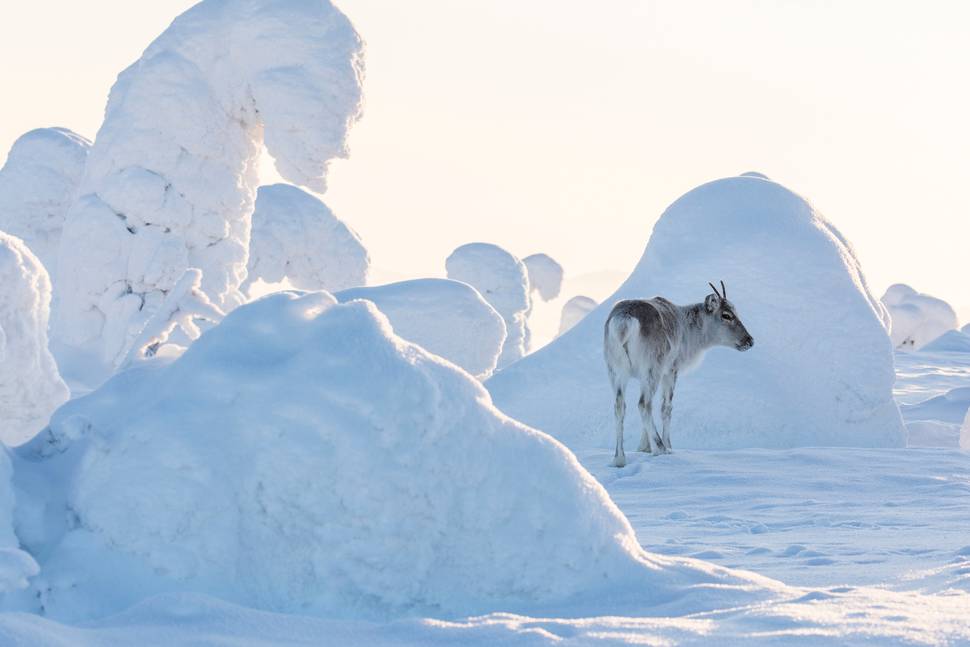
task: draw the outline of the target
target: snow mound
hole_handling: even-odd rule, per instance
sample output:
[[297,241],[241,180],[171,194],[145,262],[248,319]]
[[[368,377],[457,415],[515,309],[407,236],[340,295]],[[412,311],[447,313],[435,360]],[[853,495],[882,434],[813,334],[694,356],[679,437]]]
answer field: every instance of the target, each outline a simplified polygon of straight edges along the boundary
[[38,572],[38,566],[32,557],[20,549],[14,530],[14,515],[15,501],[12,483],[12,464],[7,450],[0,445],[0,594],[13,590],[26,588],[28,584],[27,579]]
[[82,175],[90,144],[87,139],[66,128],[38,128],[28,132],[15,141],[0,172],[0,230],[22,239],[43,264],[49,275],[54,276],[56,271],[58,247],[66,213],[73,199]]
[[958,321],[955,311],[947,302],[932,296],[920,293],[906,284],[894,284],[888,288],[882,299],[890,314],[892,323],[890,333],[894,347],[900,350],[920,350],[927,344],[946,332],[958,328]]
[[[662,295],[679,304],[698,303],[709,293],[708,281],[725,280],[728,295],[757,344],[745,355],[726,348],[711,349],[701,368],[679,380],[674,401],[672,435],[674,447],[707,448],[831,446],[902,446],[906,435],[892,392],[894,373],[892,348],[882,322],[883,307],[869,293],[860,267],[846,239],[805,200],[777,183],[748,176],[718,180],[698,187],[677,200],[659,219],[639,264],[618,291],[561,338],[491,378],[486,385],[499,409],[574,446],[607,444],[613,425],[613,407],[602,352],[604,322],[616,300]],[[632,388],[626,428],[630,436],[641,433],[636,390]]]
[[549,301],[558,297],[562,288],[564,273],[562,266],[547,254],[537,253],[523,258],[522,261],[526,267],[531,290],[537,291],[544,301]]
[[507,336],[497,365],[501,368],[523,357],[527,351],[527,317],[530,305],[528,272],[525,265],[513,255],[497,245],[486,243],[470,243],[456,248],[446,260],[446,269],[448,278],[466,283],[474,287],[503,318],[506,326]]
[[577,295],[570,299],[563,305],[558,336],[561,335],[572,328],[597,307],[598,303],[589,297],[582,295]]
[[294,186],[281,184],[259,187],[253,217],[247,278],[243,290],[257,278],[269,283],[278,283],[288,278],[290,285],[300,289],[337,291],[366,284],[370,263],[369,255],[357,234],[338,218],[321,200]]
[[970,353],[970,334],[962,331],[953,330],[949,330],[923,346],[920,350],[924,352],[951,352]]
[[10,445],[20,444],[33,436],[46,425],[51,413],[68,398],[68,390],[60,376],[55,362],[49,350],[47,330],[51,295],[51,286],[46,270],[34,254],[17,238],[0,232],[0,442]]
[[303,2],[204,0],[179,16],[118,79],[111,91],[104,121],[91,150],[75,203],[71,206],[61,240],[59,264],[59,303],[55,309],[54,328],[57,338],[78,349],[101,343],[104,362],[116,364],[125,357],[131,343],[189,267],[201,269],[203,290],[215,305],[227,311],[245,300],[239,288],[246,275],[251,217],[258,180],[258,162],[264,143],[284,180],[323,191],[329,160],[347,155],[345,140],[349,126],[358,118],[361,103],[362,41],[347,18],[327,1]]
[[67,483],[35,508],[71,510],[27,548],[45,556],[34,595],[49,618],[73,620],[101,616],[165,590],[204,593],[257,608],[343,616],[478,612],[493,608],[516,609],[589,595],[595,601],[632,588],[631,604],[681,600],[697,583],[717,584],[719,601],[733,585],[738,596],[762,596],[774,586],[769,580],[691,561],[649,556],[640,549],[630,525],[599,484],[559,442],[498,413],[481,384],[455,366],[394,335],[386,318],[367,300],[337,304],[329,294],[281,292],[236,309],[171,363],[155,360],[118,374],[89,396],[71,401],[56,413],[48,430],[19,452],[43,483]]
[[429,278],[404,281],[380,286],[356,288],[339,292],[334,295],[339,302],[363,299],[373,302],[388,319],[397,335],[461,367],[479,379],[487,378],[494,370],[506,336],[504,320],[475,289],[464,283],[446,279]]

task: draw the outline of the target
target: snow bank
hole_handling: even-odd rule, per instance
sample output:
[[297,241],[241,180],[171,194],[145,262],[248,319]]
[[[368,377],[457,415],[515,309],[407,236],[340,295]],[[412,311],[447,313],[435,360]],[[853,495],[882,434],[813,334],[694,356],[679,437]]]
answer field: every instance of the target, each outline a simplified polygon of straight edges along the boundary
[[918,350],[947,331],[958,328],[957,314],[948,303],[938,298],[923,294],[904,284],[894,284],[888,288],[882,299],[890,314],[892,322],[890,333],[894,347],[900,350]]
[[40,128],[27,132],[15,141],[0,172],[0,230],[22,239],[43,264],[49,275],[55,276],[59,243],[66,213],[73,199],[82,175],[90,144],[87,139],[65,128]]
[[522,262],[526,267],[530,286],[532,291],[536,291],[544,301],[549,301],[558,297],[562,288],[564,273],[562,266],[547,254],[538,253],[523,258]]
[[362,42],[347,18],[328,2],[225,1],[205,0],[179,16],[145,51],[141,58],[121,73],[110,94],[105,119],[92,148],[76,202],[71,206],[60,246],[59,289],[63,296],[55,313],[55,333],[68,344],[80,348],[100,343],[105,362],[117,363],[168,292],[191,266],[202,270],[204,293],[221,309],[231,309],[244,300],[239,288],[245,276],[259,155],[264,143],[284,180],[323,191],[329,159],[346,156],[345,135],[361,109]]
[[528,274],[525,265],[516,257],[497,245],[485,243],[470,243],[456,248],[446,260],[446,269],[448,278],[466,283],[474,287],[495,310],[502,316],[506,326],[507,336],[498,363],[499,369],[523,357],[527,351],[526,342],[527,315],[530,303]]
[[926,344],[922,346],[921,351],[926,352],[953,352],[970,353],[970,335],[962,331],[952,330],[948,331]]
[[460,366],[479,379],[487,378],[494,370],[506,336],[504,320],[473,287],[457,281],[430,278],[404,281],[381,286],[356,288],[336,293],[335,298],[341,302],[363,299],[373,302],[388,319],[397,335]]
[[582,295],[577,295],[570,299],[563,305],[558,336],[572,328],[597,307],[597,302],[589,297]]
[[[725,280],[728,293],[757,344],[746,354],[723,348],[712,349],[698,370],[681,378],[675,396],[672,437],[675,448],[794,447],[808,445],[899,446],[905,444],[905,432],[892,393],[894,378],[892,347],[882,323],[882,306],[868,292],[859,263],[842,236],[805,200],[777,183],[754,177],[736,177],[714,181],[690,191],[670,206],[657,222],[641,261],[619,290],[570,331],[547,346],[491,378],[486,384],[499,409],[574,446],[606,444],[613,427],[613,407],[602,354],[603,324],[615,301],[625,298],[647,298],[661,294],[680,304],[700,302],[709,291],[707,281]],[[633,388],[626,427],[631,438],[641,432]]]
[[30,438],[46,425],[51,413],[68,398],[68,390],[61,378],[54,360],[49,351],[47,330],[51,295],[50,281],[42,264],[21,240],[0,231],[0,442],[10,445],[20,444]]
[[116,375],[98,390],[59,409],[48,431],[20,451],[38,473],[38,482],[65,484],[35,508],[72,511],[54,517],[61,525],[24,544],[45,557],[34,594],[48,617],[71,620],[106,615],[160,591],[198,592],[259,608],[347,616],[430,613],[472,613],[492,608],[515,609],[588,595],[595,603],[632,587],[631,605],[680,600],[698,583],[746,587],[734,597],[762,596],[773,586],[769,581],[686,560],[648,556],[640,550],[631,527],[601,487],[560,443],[497,412],[481,384],[463,371],[394,335],[386,318],[365,300],[337,305],[329,294],[282,292],[236,309],[171,363],[155,360]]
[[6,449],[0,445],[0,594],[13,590],[28,587],[27,578],[37,574],[38,567],[32,556],[21,550],[14,531],[13,518],[15,502],[12,484],[12,465]]
[[255,280],[260,279],[268,283],[278,283],[288,278],[290,285],[300,289],[333,291],[366,285],[370,263],[369,256],[358,235],[337,217],[321,200],[294,186],[282,184],[259,187],[253,217],[247,280],[244,284],[244,291]]

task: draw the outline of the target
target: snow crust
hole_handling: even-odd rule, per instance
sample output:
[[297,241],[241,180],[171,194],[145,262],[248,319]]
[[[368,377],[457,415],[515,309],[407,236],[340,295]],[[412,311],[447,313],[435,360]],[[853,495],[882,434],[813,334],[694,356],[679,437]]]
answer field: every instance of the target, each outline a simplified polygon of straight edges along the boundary
[[178,17],[145,51],[139,60],[122,72],[110,93],[105,119],[89,155],[78,198],[70,208],[60,246],[59,289],[63,295],[54,317],[55,332],[65,343],[79,348],[101,343],[104,362],[116,364],[125,357],[133,340],[188,267],[202,270],[202,290],[214,304],[227,311],[245,300],[239,288],[245,277],[259,156],[264,144],[283,179],[323,192],[329,160],[347,155],[345,140],[349,126],[357,119],[361,107],[362,41],[347,18],[327,1],[284,3],[271,0],[226,1],[204,0]]
[[0,230],[22,239],[42,263],[50,276],[56,276],[58,247],[66,213],[73,200],[82,175],[90,144],[87,139],[65,128],[50,127],[31,130],[15,141],[0,172]]
[[0,442],[10,445],[17,445],[29,439],[46,425],[50,414],[68,398],[68,389],[60,376],[55,362],[49,350],[47,332],[51,294],[51,285],[46,271],[38,259],[21,240],[0,231]]
[[549,301],[558,297],[563,286],[564,271],[561,265],[547,254],[537,253],[523,258],[522,261],[526,267],[529,283],[532,291],[538,292],[539,296],[545,301]]
[[890,314],[892,322],[890,333],[894,347],[900,350],[920,350],[927,344],[946,332],[958,328],[958,321],[954,309],[946,302],[938,298],[918,292],[908,285],[902,284],[894,284],[888,288],[882,299]]
[[970,353],[970,335],[963,331],[949,330],[925,345],[924,344],[920,350],[924,352],[951,352]]
[[244,291],[257,278],[269,283],[280,283],[286,278],[292,286],[304,290],[322,290],[335,291],[366,285],[370,264],[369,255],[360,238],[353,230],[335,216],[326,204],[314,196],[292,185],[277,184],[259,187],[253,215],[247,278],[243,287]]
[[[54,415],[49,430],[21,450],[38,483],[53,483],[45,499],[29,505],[22,539],[33,554],[46,556],[24,604],[40,604],[45,615],[62,621],[98,617],[164,591],[200,592],[257,608],[340,616],[472,612],[529,607],[624,590],[639,604],[683,599],[691,586],[709,582],[739,601],[775,594],[778,583],[693,562],[652,557],[641,551],[628,521],[566,448],[546,435],[499,414],[481,384],[451,364],[394,335],[387,319],[367,300],[337,304],[329,294],[283,292],[236,309],[172,362],[154,361],[120,373],[91,395],[69,402]],[[695,608],[707,604],[702,593],[690,598]]]
[[356,288],[339,292],[334,295],[339,302],[363,299],[373,302],[391,323],[395,334],[463,368],[478,379],[484,379],[494,371],[506,336],[505,324],[501,316],[475,289],[464,283],[447,279],[426,278],[398,282],[380,286]]
[[456,248],[446,260],[446,269],[448,278],[466,283],[474,287],[495,310],[502,316],[506,326],[507,335],[498,363],[499,369],[523,357],[528,350],[527,318],[530,305],[530,291],[528,271],[522,261],[499,246],[488,243],[470,243]]
[[[675,396],[672,437],[675,448],[793,447],[811,445],[895,447],[905,445],[905,431],[892,392],[894,377],[892,346],[882,322],[883,307],[868,292],[862,270],[845,238],[805,200],[777,183],[755,177],[735,177],[715,181],[694,189],[671,205],[657,222],[642,259],[619,290],[570,331],[537,352],[491,377],[486,384],[498,408],[523,422],[542,429],[574,447],[606,444],[613,427],[613,406],[602,356],[603,323],[616,300],[662,295],[679,304],[699,303],[709,291],[707,281],[725,280],[728,295],[757,343],[747,354],[715,347],[695,372],[680,379]],[[629,436],[641,433],[636,389],[632,389],[626,426]]]
[[584,295],[577,295],[568,300],[563,306],[561,316],[559,331],[558,335],[561,335],[572,328],[597,307],[598,303],[594,300]]

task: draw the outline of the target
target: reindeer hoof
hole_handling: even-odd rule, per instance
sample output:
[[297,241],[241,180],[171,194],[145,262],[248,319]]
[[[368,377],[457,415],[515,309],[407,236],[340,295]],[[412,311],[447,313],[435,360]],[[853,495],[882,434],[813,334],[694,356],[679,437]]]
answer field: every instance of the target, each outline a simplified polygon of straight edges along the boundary
[[614,467],[620,468],[625,467],[626,464],[625,455],[618,455],[620,456],[615,456],[611,464]]
[[637,451],[643,453],[647,453],[651,452],[651,448],[648,446],[642,446],[638,447]]

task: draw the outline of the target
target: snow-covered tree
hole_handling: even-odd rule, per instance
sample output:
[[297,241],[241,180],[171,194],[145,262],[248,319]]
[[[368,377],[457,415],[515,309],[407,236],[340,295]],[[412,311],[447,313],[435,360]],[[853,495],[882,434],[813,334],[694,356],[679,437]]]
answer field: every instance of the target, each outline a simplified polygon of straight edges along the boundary
[[0,441],[9,445],[17,445],[29,439],[45,426],[52,412],[68,398],[68,390],[49,351],[47,330],[51,295],[50,281],[42,264],[20,239],[0,232]]
[[521,259],[527,269],[531,292],[537,292],[543,301],[549,301],[558,297],[562,288],[564,272],[562,266],[551,257],[543,253],[536,253]]
[[899,350],[918,350],[949,330],[955,330],[958,326],[957,316],[952,306],[943,300],[917,291],[905,284],[894,284],[888,288],[881,300],[889,312],[891,319],[890,335],[894,345]]
[[56,276],[58,247],[66,213],[72,202],[83,172],[91,142],[83,137],[65,128],[40,128],[27,132],[15,141],[0,172],[0,229],[23,240],[43,264],[51,277]]
[[477,289],[483,297],[504,318],[507,336],[496,368],[501,368],[523,357],[527,351],[526,342],[527,335],[526,330],[529,305],[529,282],[526,267],[518,258],[497,245],[486,243],[470,243],[456,248],[446,260],[446,269],[448,278],[464,282]]
[[286,280],[299,289],[336,291],[366,285],[370,262],[367,250],[356,233],[334,215],[327,205],[314,196],[294,186],[282,184],[259,187],[253,216],[247,279],[243,290],[259,278],[269,284]]
[[106,362],[117,363],[188,267],[202,270],[202,290],[219,309],[231,309],[245,300],[239,288],[245,278],[253,203],[258,182],[257,166],[263,145],[274,158],[278,172],[288,181],[323,192],[329,160],[347,155],[345,140],[349,126],[360,116],[363,43],[347,18],[326,0],[284,3],[273,0],[204,0],[178,17],[117,80],[110,95],[103,124],[92,147],[75,202],[70,209],[62,237],[59,264],[59,297],[54,319],[55,333],[72,347],[100,344]]
[[558,335],[561,335],[570,329],[578,323],[588,314],[594,310],[598,304],[595,300],[583,295],[577,295],[570,299],[563,305]]

